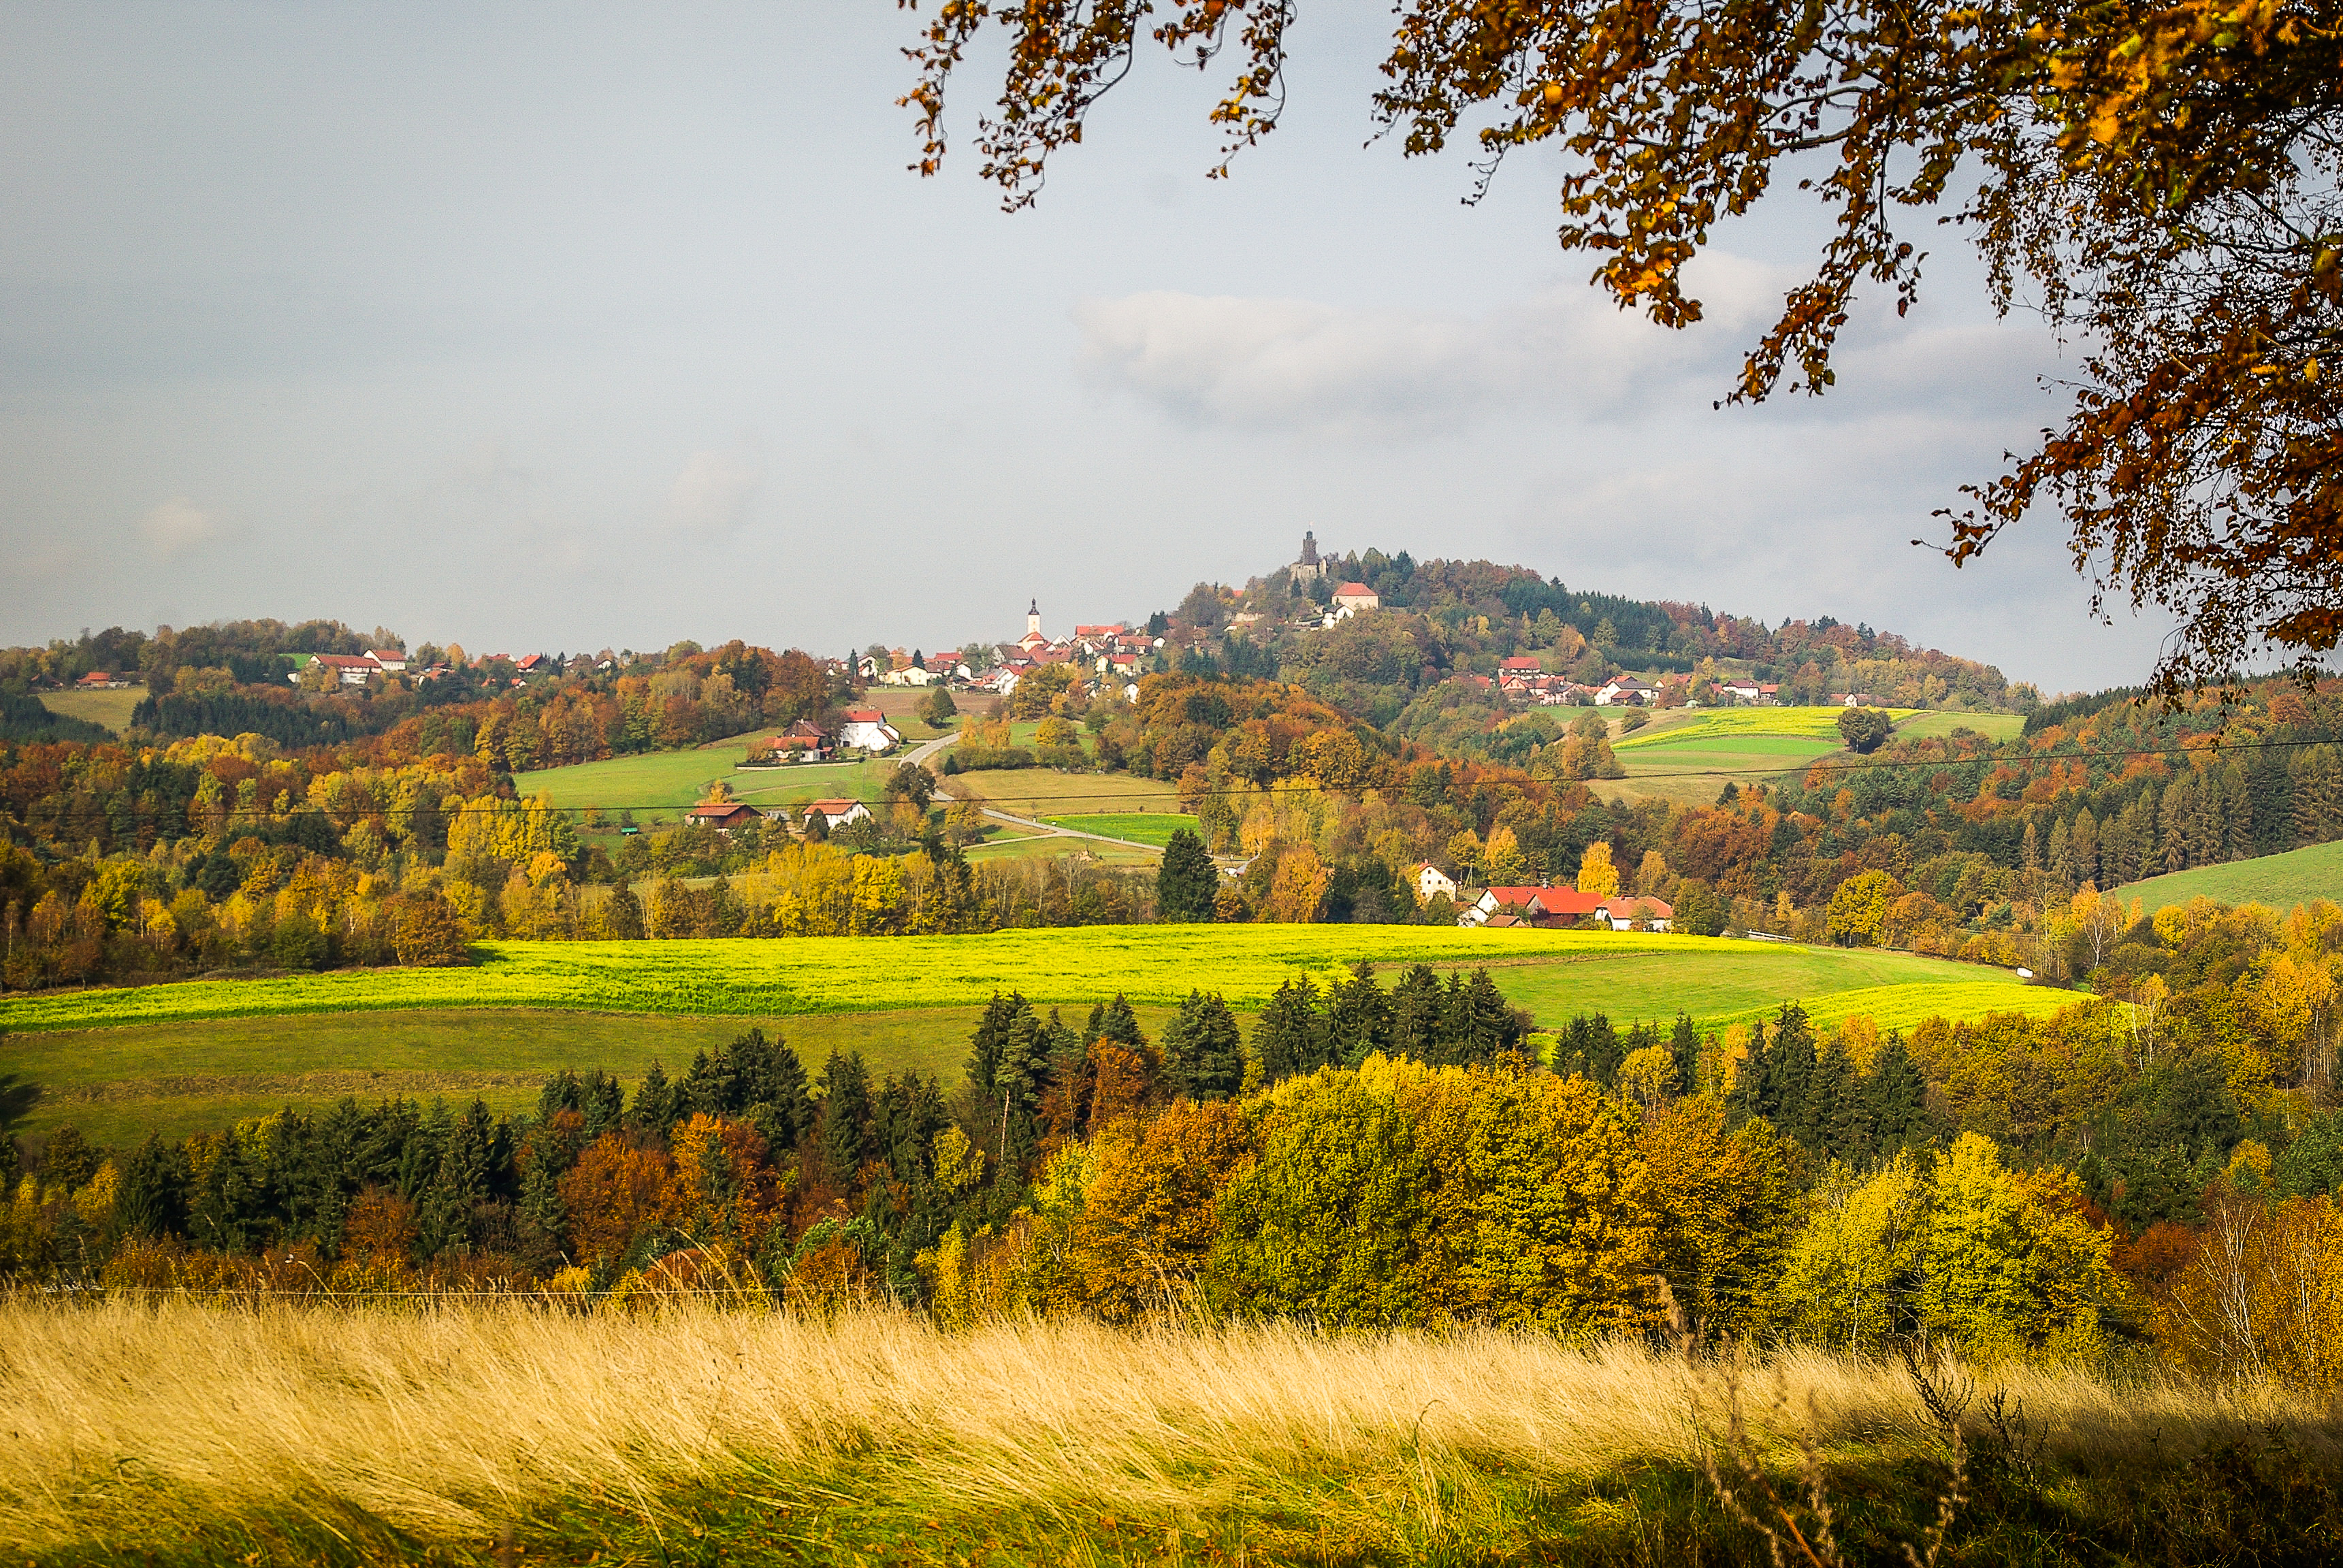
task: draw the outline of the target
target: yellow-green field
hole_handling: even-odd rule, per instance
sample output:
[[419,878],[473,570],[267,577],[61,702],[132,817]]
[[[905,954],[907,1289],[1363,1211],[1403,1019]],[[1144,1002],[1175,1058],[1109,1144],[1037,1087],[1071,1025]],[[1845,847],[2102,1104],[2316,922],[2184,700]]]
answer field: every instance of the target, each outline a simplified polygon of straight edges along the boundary
[[754,1022],[789,1039],[814,1063],[833,1050],[861,1050],[875,1068],[957,1078],[976,1015],[996,987],[1078,1013],[1121,990],[1152,1027],[1193,987],[1219,991],[1247,1012],[1298,972],[1329,981],[1360,958],[1389,974],[1405,963],[1487,967],[1505,994],[1551,1027],[1579,1012],[1603,1011],[1620,1023],[1689,1013],[1704,1023],[1728,1022],[1798,1000],[1824,1025],[1859,1014],[1896,1029],[1934,1013],[2044,1012],[2077,1000],[2074,994],[2026,987],[1999,971],[1904,955],[1650,934],[1356,926],[1138,927],[1007,932],[971,937],[484,945],[479,965],[458,970],[398,970],[0,998],[0,1069],[53,1087],[34,1128],[69,1120],[106,1142],[221,1124],[283,1104],[319,1105],[347,1093],[478,1095],[506,1111],[531,1103],[540,1075],[559,1067],[606,1069],[632,1082],[653,1059],[674,1070]]
[[[1623,756],[1631,749],[1681,745],[1690,741],[1739,741],[1759,738],[1818,739],[1828,741],[1832,749],[1839,745],[1838,719],[1845,710],[1838,706],[1677,709],[1661,715],[1649,727],[1614,741],[1614,750]],[[1916,710],[1888,709],[1891,718],[1901,720]]]
[[71,690],[41,693],[42,705],[54,713],[98,724],[118,734],[129,726],[132,710],[148,693],[142,686],[118,690]]
[[1913,713],[1895,725],[1896,739],[1904,739],[1946,737],[1964,728],[1999,742],[2018,739],[2022,732],[2026,715],[2016,713],[1986,712],[1957,712],[1930,710]]
[[[1654,799],[1696,805],[1715,801],[1727,780],[1746,784],[1774,778],[1843,749],[1837,725],[1845,709],[1835,707],[1677,709],[1657,715],[1648,726],[1614,740],[1613,749],[1628,776],[1592,785],[1604,799],[1632,804]],[[2001,739],[2016,736],[2024,720],[2016,714],[1958,714],[1890,709],[1898,737],[1945,736],[1964,726]]]

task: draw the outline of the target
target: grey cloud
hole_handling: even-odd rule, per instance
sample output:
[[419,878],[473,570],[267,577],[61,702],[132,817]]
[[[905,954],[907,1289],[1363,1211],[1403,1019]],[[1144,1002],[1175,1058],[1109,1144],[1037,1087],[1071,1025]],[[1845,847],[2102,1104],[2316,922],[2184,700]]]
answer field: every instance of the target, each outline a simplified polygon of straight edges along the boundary
[[138,531],[156,556],[170,561],[226,538],[230,531],[216,514],[202,509],[183,495],[165,501],[147,511],[138,520]]
[[673,484],[666,509],[666,521],[671,529],[705,539],[718,539],[737,532],[745,522],[763,476],[762,463],[749,453],[709,448],[693,454]]

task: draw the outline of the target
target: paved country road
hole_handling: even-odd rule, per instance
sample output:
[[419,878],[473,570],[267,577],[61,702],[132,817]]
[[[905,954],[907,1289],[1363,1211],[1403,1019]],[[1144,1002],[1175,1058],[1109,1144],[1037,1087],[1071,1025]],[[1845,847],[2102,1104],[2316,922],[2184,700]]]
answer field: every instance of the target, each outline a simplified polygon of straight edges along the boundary
[[[981,808],[985,816],[1026,830],[1037,836],[1079,839],[1141,849],[1152,854],[1161,854],[1161,847],[1064,827],[1039,819],[1018,816],[986,806]],[[956,740],[957,735],[948,735],[921,744],[904,755],[903,761],[923,765]],[[939,789],[934,799],[949,802],[957,798]]]

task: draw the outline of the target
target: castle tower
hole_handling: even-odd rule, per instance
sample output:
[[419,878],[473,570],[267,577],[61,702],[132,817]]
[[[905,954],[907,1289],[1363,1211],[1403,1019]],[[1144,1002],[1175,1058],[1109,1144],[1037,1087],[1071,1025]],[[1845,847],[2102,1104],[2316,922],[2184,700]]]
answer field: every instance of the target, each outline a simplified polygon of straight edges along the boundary
[[1299,558],[1289,569],[1292,581],[1298,585],[1317,581],[1322,574],[1314,538],[1314,532],[1306,530]]
[[1041,637],[1041,619],[1038,608],[1038,598],[1029,600],[1029,609],[1027,617],[1027,631],[1029,636]]

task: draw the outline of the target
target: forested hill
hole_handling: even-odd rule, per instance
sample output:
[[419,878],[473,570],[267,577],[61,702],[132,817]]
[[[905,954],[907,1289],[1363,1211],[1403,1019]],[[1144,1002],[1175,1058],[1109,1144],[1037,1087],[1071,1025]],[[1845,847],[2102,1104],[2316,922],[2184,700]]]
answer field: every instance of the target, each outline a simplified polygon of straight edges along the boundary
[[[1867,691],[1884,706],[1976,710],[2026,710],[2040,701],[2036,689],[1980,661],[1916,646],[1906,638],[1822,616],[1779,626],[1683,601],[1635,599],[1570,585],[1524,567],[1369,551],[1325,560],[1320,579],[1298,582],[1288,567],[1238,588],[1200,582],[1173,611],[1160,613],[1150,624],[1176,647],[1206,651],[1234,674],[1274,675],[1385,726],[1424,689],[1459,674],[1493,674],[1505,658],[1534,657],[1544,668],[1592,686],[1614,674],[1740,675],[1781,685],[1784,703],[1823,702],[1834,692]],[[1359,582],[1379,596],[1379,612],[1322,624],[1336,588]]]

